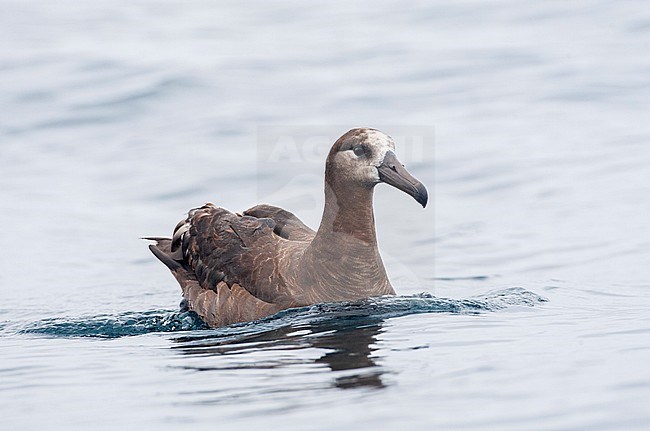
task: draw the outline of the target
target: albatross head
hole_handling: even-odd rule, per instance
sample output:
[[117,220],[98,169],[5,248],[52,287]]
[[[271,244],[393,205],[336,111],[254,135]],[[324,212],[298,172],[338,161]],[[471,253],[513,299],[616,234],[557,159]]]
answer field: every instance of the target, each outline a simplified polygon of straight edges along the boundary
[[428,200],[427,190],[422,183],[412,176],[399,161],[395,154],[395,144],[389,136],[377,130],[368,128],[356,128],[349,131],[339,138],[333,146],[328,157],[326,167],[326,180],[344,187],[351,187],[358,186],[372,189],[377,184],[383,182],[398,188],[411,196],[425,208]]

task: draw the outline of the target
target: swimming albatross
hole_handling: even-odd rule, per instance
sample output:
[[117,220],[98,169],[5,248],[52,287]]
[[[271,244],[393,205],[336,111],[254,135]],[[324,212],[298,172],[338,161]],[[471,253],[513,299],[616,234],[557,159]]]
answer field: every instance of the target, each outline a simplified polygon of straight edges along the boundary
[[321,223],[317,233],[305,225],[294,215],[281,208],[260,204],[239,215],[210,204],[194,209],[176,226],[172,238],[147,238],[157,242],[149,246],[154,255],[168,267],[181,286],[185,304],[213,328],[262,318],[284,309],[324,302],[347,301],[395,293],[388,279],[377,245],[372,199],[375,185],[384,182],[404,191],[425,207],[428,199],[427,189],[405,169],[394,154],[395,144],[390,137],[375,129],[359,128],[348,131],[335,142],[327,157],[325,175],[325,206]]

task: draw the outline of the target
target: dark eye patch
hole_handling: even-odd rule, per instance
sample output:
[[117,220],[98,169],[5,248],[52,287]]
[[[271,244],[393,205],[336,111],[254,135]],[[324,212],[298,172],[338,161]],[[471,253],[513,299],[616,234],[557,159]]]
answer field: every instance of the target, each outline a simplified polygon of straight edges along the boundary
[[344,141],[340,147],[339,150],[341,152],[352,150],[355,145],[358,145],[358,143],[353,140],[346,140],[348,141]]
[[[339,143],[338,151],[343,152],[352,150],[356,147],[361,146],[363,147],[363,143],[367,140],[367,134],[366,130],[362,129],[353,129],[341,137],[337,143]],[[367,147],[363,149],[367,154]]]
[[356,139],[350,139],[342,144],[338,150],[342,152],[347,151],[353,151],[356,156],[359,157],[370,154],[371,153],[370,149]]

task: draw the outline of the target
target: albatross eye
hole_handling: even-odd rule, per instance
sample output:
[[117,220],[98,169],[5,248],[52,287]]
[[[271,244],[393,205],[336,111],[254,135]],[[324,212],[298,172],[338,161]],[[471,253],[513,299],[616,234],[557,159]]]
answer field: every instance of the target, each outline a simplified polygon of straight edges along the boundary
[[358,157],[362,156],[365,153],[363,147],[359,146],[355,146],[353,149],[354,154]]

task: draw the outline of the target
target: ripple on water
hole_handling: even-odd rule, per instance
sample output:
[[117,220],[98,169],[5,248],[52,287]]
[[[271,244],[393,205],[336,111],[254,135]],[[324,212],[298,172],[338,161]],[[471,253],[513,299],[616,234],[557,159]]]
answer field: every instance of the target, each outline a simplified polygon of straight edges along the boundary
[[[362,301],[318,304],[312,306],[285,310],[274,315],[257,321],[238,324],[213,330],[210,335],[237,338],[255,333],[271,331],[280,328],[314,324],[330,323],[336,326],[345,326],[356,327],[375,323],[389,318],[428,313],[475,314],[495,311],[512,306],[530,306],[547,301],[543,297],[522,288],[516,287],[489,292],[484,295],[466,299],[439,298],[427,293],[405,296],[390,296],[367,299]],[[37,334],[58,337],[79,337],[112,338],[140,335],[153,332],[169,332],[194,331],[209,329],[196,313],[164,310],[159,311],[131,312],[114,315],[100,315],[83,318],[51,318],[34,322],[19,332],[30,334]]]

